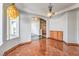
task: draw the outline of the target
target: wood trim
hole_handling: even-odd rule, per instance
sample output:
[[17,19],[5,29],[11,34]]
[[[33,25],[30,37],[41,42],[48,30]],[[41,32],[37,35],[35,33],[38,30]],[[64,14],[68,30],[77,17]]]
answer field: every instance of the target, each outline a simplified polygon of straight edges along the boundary
[[79,44],[75,43],[67,43],[68,46],[79,46]]
[[4,52],[3,56],[5,56],[14,50],[18,47],[19,47],[23,45],[32,43],[32,41],[29,42],[21,43],[11,48],[5,52]]
[[48,39],[50,39],[58,41],[63,42],[63,40],[59,40],[52,38],[49,37]]
[[69,46],[79,46],[79,44],[75,43],[68,43],[64,41],[60,40],[57,40],[53,38],[48,37],[50,38],[47,39],[50,39],[62,42]]

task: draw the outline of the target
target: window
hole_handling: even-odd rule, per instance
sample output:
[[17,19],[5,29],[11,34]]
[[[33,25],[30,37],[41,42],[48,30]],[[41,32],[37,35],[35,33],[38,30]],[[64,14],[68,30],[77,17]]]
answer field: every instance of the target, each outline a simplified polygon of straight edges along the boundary
[[19,12],[16,7],[15,4],[10,4],[12,5],[8,6],[7,11],[7,40],[12,39],[19,37]]

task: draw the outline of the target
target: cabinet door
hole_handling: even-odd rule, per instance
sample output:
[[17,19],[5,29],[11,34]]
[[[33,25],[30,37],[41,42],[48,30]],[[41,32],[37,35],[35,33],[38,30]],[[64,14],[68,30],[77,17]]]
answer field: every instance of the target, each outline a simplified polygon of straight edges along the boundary
[[57,31],[53,32],[53,38],[57,40],[57,32],[55,32]]
[[57,39],[61,41],[63,41],[63,32],[61,31],[59,31],[57,35]]
[[55,31],[51,31],[50,36],[50,38],[55,39],[57,39],[57,32]]
[[63,32],[61,31],[51,31],[50,34],[50,38],[63,41]]

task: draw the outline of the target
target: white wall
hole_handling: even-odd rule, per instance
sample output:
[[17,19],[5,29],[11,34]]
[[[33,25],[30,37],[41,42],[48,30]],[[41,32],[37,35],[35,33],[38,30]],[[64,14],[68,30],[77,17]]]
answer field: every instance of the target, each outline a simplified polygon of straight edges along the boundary
[[77,34],[77,11],[75,10],[71,10],[73,11],[69,11],[68,14],[68,43],[77,43],[77,36],[76,38]]
[[0,46],[1,46],[3,42],[2,39],[2,3],[0,3]]
[[58,15],[52,18],[53,19],[48,19],[50,20],[49,23],[50,23],[49,26],[49,31],[63,31],[63,40],[67,42],[67,13],[63,13],[65,14]]
[[32,34],[40,35],[39,31],[40,33],[40,22],[37,18],[36,21],[34,18],[31,23],[31,30]]
[[31,17],[27,16],[26,12],[25,14],[23,13],[21,13],[20,20],[20,35],[21,41],[26,42],[27,41],[31,41]]
[[79,45],[79,8],[77,11],[77,42]]
[[50,24],[50,19],[45,19],[47,20],[46,23],[46,37],[49,38],[50,36],[50,31],[49,33],[50,29],[49,31],[50,26],[49,28]]

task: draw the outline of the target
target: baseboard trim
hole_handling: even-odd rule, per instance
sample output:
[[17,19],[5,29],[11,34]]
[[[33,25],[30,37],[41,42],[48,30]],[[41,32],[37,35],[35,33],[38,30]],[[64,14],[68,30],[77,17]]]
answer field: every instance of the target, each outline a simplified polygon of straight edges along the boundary
[[59,40],[52,38],[49,37],[48,39],[56,40],[57,41],[63,42],[65,41]]
[[79,46],[79,44],[77,43],[68,43],[64,41],[59,40],[52,38],[49,37],[48,39],[50,39],[58,41],[63,42],[67,45],[70,46]]
[[79,46],[79,44],[75,43],[67,43],[67,45],[72,46]]
[[3,56],[6,56],[7,55],[18,47],[19,47],[26,44],[29,44],[33,41],[28,41],[30,42],[21,43],[15,46],[4,52]]

